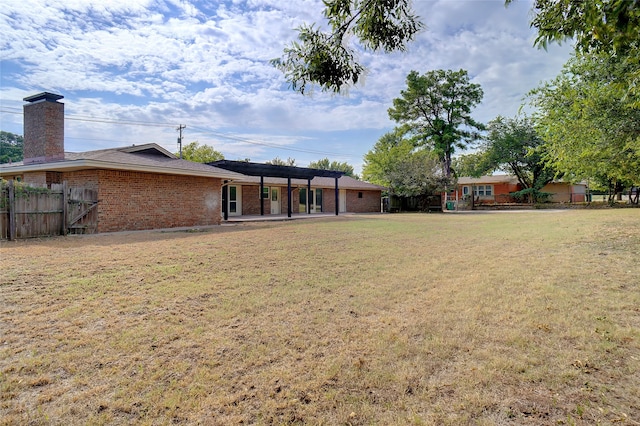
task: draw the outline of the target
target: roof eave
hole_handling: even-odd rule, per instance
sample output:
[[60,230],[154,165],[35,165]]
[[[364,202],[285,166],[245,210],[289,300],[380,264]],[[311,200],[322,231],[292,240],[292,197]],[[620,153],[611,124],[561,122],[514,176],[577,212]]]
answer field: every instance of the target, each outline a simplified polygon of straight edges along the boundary
[[202,170],[189,170],[177,168],[137,165],[82,159],[84,160],[75,160],[14,166],[6,167],[0,167],[0,176],[14,175],[31,172],[46,171],[53,171],[66,172],[89,169],[102,169],[152,173],[188,176],[208,177],[235,180],[242,178],[243,176],[236,173],[220,169],[213,170],[210,172]]

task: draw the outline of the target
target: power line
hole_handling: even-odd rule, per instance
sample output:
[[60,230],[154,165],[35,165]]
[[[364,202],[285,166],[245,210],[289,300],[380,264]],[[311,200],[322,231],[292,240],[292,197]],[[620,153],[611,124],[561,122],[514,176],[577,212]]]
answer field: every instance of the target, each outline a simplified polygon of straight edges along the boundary
[[[286,151],[305,153],[344,158],[362,158],[359,156],[334,152],[310,149],[289,147],[234,135],[231,135],[196,126],[191,126],[192,129],[199,131],[198,133],[224,139]],[[167,123],[149,122],[129,120],[116,120],[79,115],[65,115],[65,120],[111,124],[126,125],[148,127],[171,127],[180,131],[179,146],[182,139],[182,129],[186,128],[186,125],[180,124],[178,128],[175,128],[175,124]],[[11,107],[1,107],[0,112],[23,115],[22,109]],[[95,139],[73,138],[69,138],[72,139],[97,140]]]
[[238,136],[234,136],[210,130],[192,126],[193,129],[198,130],[203,134],[222,138],[242,142],[249,144],[290,151],[323,155],[356,158],[356,156],[340,153],[316,150],[299,148],[286,147],[276,144],[251,139]]
[[[65,115],[65,120],[88,122],[93,122],[109,124],[130,125],[152,127],[172,127],[176,124],[168,123],[151,122],[128,120],[120,120],[101,118],[97,118],[92,116],[74,115]],[[21,115],[23,115],[23,112],[17,108],[9,107],[1,107],[0,112]],[[9,111],[12,109],[16,111]]]

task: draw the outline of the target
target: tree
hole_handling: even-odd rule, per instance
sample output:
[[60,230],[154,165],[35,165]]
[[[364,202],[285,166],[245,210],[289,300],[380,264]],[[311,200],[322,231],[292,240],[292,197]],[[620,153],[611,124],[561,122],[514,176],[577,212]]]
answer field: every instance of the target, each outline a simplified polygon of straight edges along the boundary
[[388,110],[389,117],[401,125],[402,129],[412,138],[416,146],[428,146],[434,151],[440,160],[443,174],[446,178],[451,178],[451,160],[456,148],[464,148],[481,136],[476,130],[484,130],[484,125],[474,120],[469,113],[482,100],[483,92],[479,84],[470,83],[467,72],[462,69],[458,71],[446,70],[430,71],[421,76],[415,71],[411,71],[407,77],[407,89],[401,92],[401,97],[393,100],[393,107]]
[[331,163],[328,158],[325,158],[320,160],[310,163],[308,167],[314,169],[341,171],[346,175],[354,178],[359,180],[359,176],[354,172],[354,168],[346,162],[331,161]]
[[443,190],[448,182],[442,172],[438,156],[432,151],[424,147],[416,149],[415,145],[412,140],[403,137],[401,131],[396,130],[382,136],[376,143],[372,150],[368,151],[364,158],[363,177],[367,181],[388,187],[393,194],[407,197],[432,195]]
[[427,149],[422,149],[416,151],[394,163],[387,176],[389,182],[389,186],[394,194],[409,197],[424,197],[445,191],[447,186],[450,182],[442,173],[438,157],[435,153]]
[[[574,38],[576,52],[582,54],[605,54],[616,56],[627,68],[627,74],[618,77],[617,83],[623,91],[623,95],[635,98],[634,104],[640,107],[640,0],[535,0],[533,8],[534,14],[531,26],[537,29],[538,35],[533,44],[546,48],[549,42],[560,42]],[[506,0],[506,4],[510,4],[514,0]]]
[[[182,158],[189,161],[200,163],[207,163],[224,159],[223,154],[215,150],[212,146],[204,145],[200,146],[198,142],[192,142],[183,147],[182,152]],[[177,152],[176,155],[180,155]]]
[[323,91],[341,92],[345,86],[357,83],[364,69],[355,59],[355,49],[347,43],[351,38],[359,42],[361,47],[375,51],[404,51],[406,46],[424,26],[410,8],[410,0],[324,0],[325,7],[324,15],[328,22],[330,31],[325,32],[315,25],[303,25],[298,28],[298,41],[285,48],[283,56],[270,61],[274,66],[284,72],[293,89],[304,94],[310,84],[318,84]]
[[[355,50],[345,42],[351,38],[359,41],[362,47],[384,52],[405,51],[407,45],[424,26],[411,9],[409,0],[325,0],[324,16],[328,21],[330,32],[323,32],[314,24],[298,27],[298,41],[285,48],[282,57],[270,61],[274,66],[283,71],[292,88],[304,94],[308,85],[317,84],[324,91],[341,92],[344,86],[357,83],[364,69],[355,59]],[[640,61],[640,1],[633,0],[535,0],[533,7],[534,17],[530,25],[539,30],[535,45],[546,47],[549,42],[559,42],[572,38],[576,39],[579,52],[594,51],[624,54],[629,62],[636,64],[636,70],[632,77],[636,84],[628,86],[629,91],[638,94],[640,90],[640,72],[638,68]],[[505,0],[507,6],[515,0]]]
[[482,151],[481,151],[460,155],[452,159],[452,172],[457,178],[465,176],[474,177],[479,177],[487,173],[486,161],[485,159],[486,153]]
[[0,164],[14,162],[18,162],[23,160],[23,147],[24,143],[23,136],[18,135],[10,132],[0,131]]
[[289,157],[287,160],[283,160],[279,157],[277,156],[272,160],[268,161],[264,164],[278,165],[283,166],[295,166],[295,159]]
[[483,169],[483,174],[490,173],[500,170],[508,172],[516,176],[523,189],[522,194],[532,202],[540,201],[545,198],[545,194],[540,191],[548,182],[552,181],[556,174],[552,167],[548,166],[543,159],[545,153],[543,141],[537,134],[532,119],[527,117],[509,119],[499,116],[488,124],[488,132],[481,150],[483,154],[478,168]]
[[530,95],[531,103],[540,110],[535,117],[538,132],[545,141],[545,159],[558,170],[573,180],[588,179],[602,186],[609,188],[611,196],[626,186],[640,186],[640,106],[626,94],[626,89],[617,84],[617,80],[628,73],[629,64],[622,58],[605,54],[588,53],[575,55],[565,66],[561,74],[554,80],[533,91]]
[[416,147],[410,140],[403,138],[402,132],[395,130],[384,135],[376,142],[373,148],[364,155],[363,179],[372,183],[387,187],[391,185],[390,175],[396,163],[408,157]]
[[[550,42],[561,42],[575,37],[577,49],[581,52],[600,52],[623,51],[633,48],[637,50],[640,37],[640,2],[636,0],[535,0],[533,8],[534,16],[530,26],[537,28],[538,34],[534,44],[545,47]],[[514,0],[506,0],[506,4],[510,4]]]

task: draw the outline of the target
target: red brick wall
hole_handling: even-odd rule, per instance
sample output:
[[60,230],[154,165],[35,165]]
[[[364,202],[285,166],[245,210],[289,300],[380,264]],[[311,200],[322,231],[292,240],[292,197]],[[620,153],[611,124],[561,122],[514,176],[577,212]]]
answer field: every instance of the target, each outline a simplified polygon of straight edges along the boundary
[[[361,191],[355,190],[346,190],[347,204],[347,212],[363,213],[370,212],[381,212],[381,190],[365,190]],[[242,215],[260,215],[259,185],[242,185]],[[323,188],[323,200],[322,211],[326,213],[335,213],[335,188]],[[299,204],[300,202],[300,187],[292,187],[292,213],[301,213]],[[288,206],[287,201],[288,197],[287,190],[287,186],[280,187],[280,208],[281,214],[286,214]],[[265,215],[270,214],[270,199],[263,199],[264,205],[264,211]],[[358,193],[362,193],[362,198],[358,198]],[[315,191],[315,187],[311,188]]]
[[[242,188],[242,215],[261,215],[260,204],[261,199],[259,196],[260,186],[252,186],[244,185]],[[264,210],[264,214],[266,215],[270,214],[270,198],[262,199]],[[286,187],[283,191],[286,192]]]
[[[358,190],[346,189],[346,211],[352,213],[364,213],[381,212],[381,190]],[[328,213],[335,213],[335,188],[323,188],[323,212]],[[359,193],[362,193],[362,198],[359,198]]]
[[117,231],[212,225],[219,224],[221,220],[221,180],[214,178],[167,175],[133,172],[101,170],[87,170],[63,174],[69,186],[89,187],[98,190],[98,232],[112,232]]
[[[373,191],[366,190],[368,191],[346,190],[346,202],[347,212],[366,213],[381,212],[381,190]],[[362,193],[362,198],[359,198],[359,193]],[[330,192],[334,196],[334,191]]]
[[221,224],[221,180],[213,178],[166,175],[132,172],[101,170],[100,175],[98,197],[100,201],[98,209],[98,232],[105,232],[126,230],[151,229]]
[[69,187],[82,187],[95,190],[98,190],[99,184],[99,170],[85,170],[81,171],[68,172],[63,174],[63,180],[66,181]]
[[[242,185],[242,215],[260,215],[260,200],[259,195],[260,189],[260,185]],[[280,214],[287,214],[288,204],[288,199],[287,186],[273,186],[264,185],[270,189],[275,187],[280,189]],[[299,188],[292,185],[292,213],[299,213]],[[264,207],[264,214],[267,215],[271,214],[271,200],[270,197],[262,200]]]
[[41,171],[39,172],[28,172],[23,174],[22,178],[24,183],[36,187],[46,187],[47,181],[47,171]]

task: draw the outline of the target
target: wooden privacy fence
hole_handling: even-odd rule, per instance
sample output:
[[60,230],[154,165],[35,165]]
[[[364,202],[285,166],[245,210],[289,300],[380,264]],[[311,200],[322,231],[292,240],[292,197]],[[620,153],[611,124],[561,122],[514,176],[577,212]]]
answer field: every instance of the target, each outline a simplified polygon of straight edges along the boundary
[[46,236],[89,233],[94,233],[97,228],[97,191],[85,188],[68,187],[66,183],[56,185],[52,185],[51,189],[30,187],[17,184],[12,180],[7,183],[3,183],[0,187],[0,239],[6,239],[10,240]]

